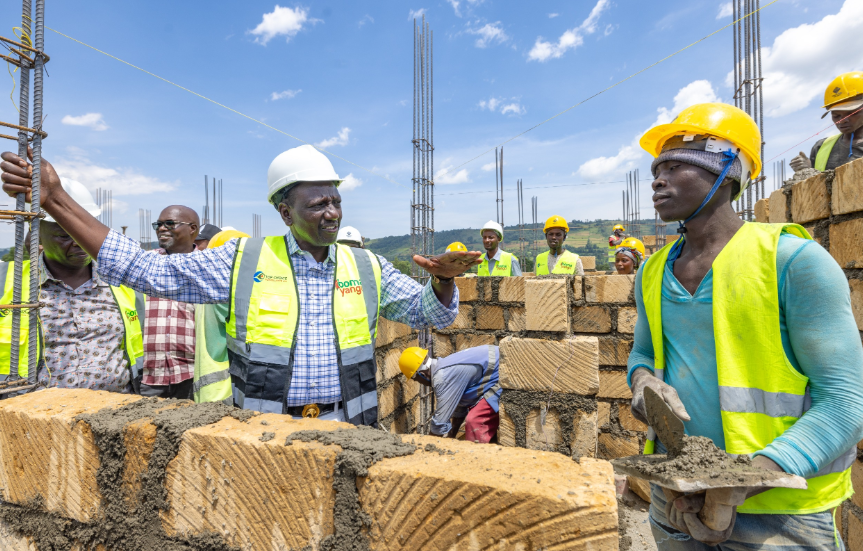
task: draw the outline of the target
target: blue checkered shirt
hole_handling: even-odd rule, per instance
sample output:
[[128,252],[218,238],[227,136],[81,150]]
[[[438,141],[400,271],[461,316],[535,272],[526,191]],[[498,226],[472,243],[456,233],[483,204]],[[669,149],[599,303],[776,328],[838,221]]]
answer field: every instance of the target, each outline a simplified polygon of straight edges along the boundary
[[[190,303],[227,303],[230,299],[230,281],[237,240],[231,240],[223,246],[187,255],[163,255],[142,250],[137,242],[112,230],[102,245],[98,257],[98,274],[111,285],[125,285],[145,294]],[[286,239],[297,281],[300,309],[292,378],[287,400],[287,407],[316,403],[331,403],[341,400],[341,395],[332,312],[332,302],[335,274],[336,245],[330,246],[327,258],[319,264],[309,252],[302,251],[289,231]],[[407,324],[415,328],[434,326],[444,328],[453,322],[458,312],[458,288],[454,289],[453,299],[448,309],[439,302],[430,284],[424,287],[397,270],[383,257],[378,256],[382,267],[382,288],[379,314],[386,319]]]

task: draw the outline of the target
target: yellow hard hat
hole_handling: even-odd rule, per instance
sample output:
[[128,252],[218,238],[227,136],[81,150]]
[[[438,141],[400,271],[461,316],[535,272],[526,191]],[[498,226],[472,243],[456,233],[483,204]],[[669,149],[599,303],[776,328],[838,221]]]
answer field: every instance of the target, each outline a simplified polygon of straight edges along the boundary
[[550,229],[555,228],[559,228],[564,229],[568,234],[569,230],[569,227],[565,219],[561,216],[553,215],[546,220],[544,228],[543,233],[547,233]]
[[756,122],[742,110],[729,104],[717,103],[701,103],[684,109],[671,123],[658,125],[646,132],[639,141],[642,148],[655,157],[659,156],[666,141],[676,136],[686,135],[705,134],[729,142],[741,151],[740,159],[743,169],[741,180],[741,194],[748,185],[746,178],[747,169],[752,173],[748,176],[754,180],[760,172],[762,164],[760,156],[761,136]]
[[460,242],[454,242],[447,246],[445,252],[454,252],[452,251],[461,252],[467,252],[468,250],[464,244]]
[[624,239],[618,247],[618,249],[625,248],[637,253],[643,261],[645,253],[645,248],[643,243],[638,239],[633,237],[629,237]]
[[428,355],[428,350],[418,347],[409,347],[403,351],[399,359],[399,368],[406,378],[411,379],[424,363]]
[[245,237],[247,238],[251,237],[247,234],[238,230],[224,230],[214,235],[209,242],[207,248],[212,249],[223,245],[232,239]]
[[626,231],[626,229],[623,225],[619,224],[618,224],[613,227],[613,231],[618,231],[618,230],[622,231]]
[[824,98],[824,108],[828,108],[857,96],[863,94],[863,72],[846,72],[836,77],[826,88]]

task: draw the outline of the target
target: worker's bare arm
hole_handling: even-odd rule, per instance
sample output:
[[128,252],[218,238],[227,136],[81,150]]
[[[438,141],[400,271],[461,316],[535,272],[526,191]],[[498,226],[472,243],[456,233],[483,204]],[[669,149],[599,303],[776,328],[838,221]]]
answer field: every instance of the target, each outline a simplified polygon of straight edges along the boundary
[[[59,177],[51,164],[43,158],[40,164],[40,206],[53,217],[56,222],[93,258],[97,257],[103,243],[110,230],[74,201],[62,188]],[[28,203],[31,199],[32,179],[32,166],[13,152],[5,152],[0,155],[3,161],[0,165],[2,172],[3,190],[12,197],[19,193],[25,193]]]

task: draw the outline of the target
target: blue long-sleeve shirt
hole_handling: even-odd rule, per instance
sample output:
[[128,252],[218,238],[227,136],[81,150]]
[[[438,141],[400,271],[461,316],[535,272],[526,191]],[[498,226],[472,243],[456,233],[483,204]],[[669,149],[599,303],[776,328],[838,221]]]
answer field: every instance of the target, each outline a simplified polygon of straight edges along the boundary
[[[777,267],[781,338],[785,353],[794,368],[809,378],[812,407],[788,430],[759,453],[769,457],[787,472],[809,477],[863,439],[863,348],[851,309],[848,283],[843,272],[826,250],[813,241],[785,234],[780,237],[777,255]],[[713,324],[713,272],[709,270],[693,296],[673,276],[672,263],[665,266],[662,289],[662,320],[666,363],[665,382],[675,388],[692,420],[684,423],[687,434],[710,437],[718,447],[725,449],[720,410]],[[629,375],[638,367],[654,368],[654,351],[641,292],[642,269],[637,272],[635,295],[638,313],[633,349],[628,361]]]

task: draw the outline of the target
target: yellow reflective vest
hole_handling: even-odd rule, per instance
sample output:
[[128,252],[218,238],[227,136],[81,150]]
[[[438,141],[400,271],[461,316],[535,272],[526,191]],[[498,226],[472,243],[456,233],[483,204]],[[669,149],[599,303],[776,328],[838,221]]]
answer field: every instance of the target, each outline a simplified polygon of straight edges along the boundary
[[[808,378],[796,370],[786,357],[781,339],[776,258],[779,236],[786,232],[803,238],[812,239],[800,225],[746,223],[733,237],[713,262],[713,316],[721,414],[727,452],[731,454],[749,454],[762,450],[794,424],[809,407],[807,396]],[[849,470],[856,457],[856,448],[852,448],[807,480],[808,490],[773,489],[750,498],[737,511],[741,513],[768,514],[807,514],[819,512],[835,507],[853,494]],[[653,255],[642,269],[642,295],[654,349],[654,375],[663,379],[665,364],[663,342],[661,301],[663,276],[668,255],[673,244],[669,244]],[[649,442],[644,453],[653,453],[653,442]]]
[[[232,274],[230,309],[226,327],[230,366],[229,370],[234,386],[234,403],[240,407],[265,412],[283,413],[291,381],[293,357],[299,318],[299,300],[295,276],[284,235],[253,239],[243,237],[238,243]],[[337,245],[333,300],[333,320],[339,366],[342,398],[346,419],[356,425],[377,425],[377,393],[374,348],[381,293],[381,267],[376,255],[366,250]]]
[[229,364],[227,348],[225,314],[228,309],[227,305],[217,304],[197,305],[195,312],[195,323],[196,339],[193,390],[194,402],[223,402],[228,405],[233,405],[232,389],[229,372]]
[[827,163],[832,150],[836,143],[842,136],[842,133],[826,138],[819,149],[815,160],[814,169],[822,172],[826,170]]
[[538,255],[535,260],[535,275],[562,274],[575,274],[577,271],[577,263],[580,256],[565,249],[559,257],[553,270],[549,273],[548,266],[548,258],[551,251],[547,251]]
[[496,263],[490,274],[488,267],[489,261],[487,254],[482,255],[482,262],[478,267],[477,276],[512,276],[512,265],[514,257],[511,253],[500,251],[500,259]]

